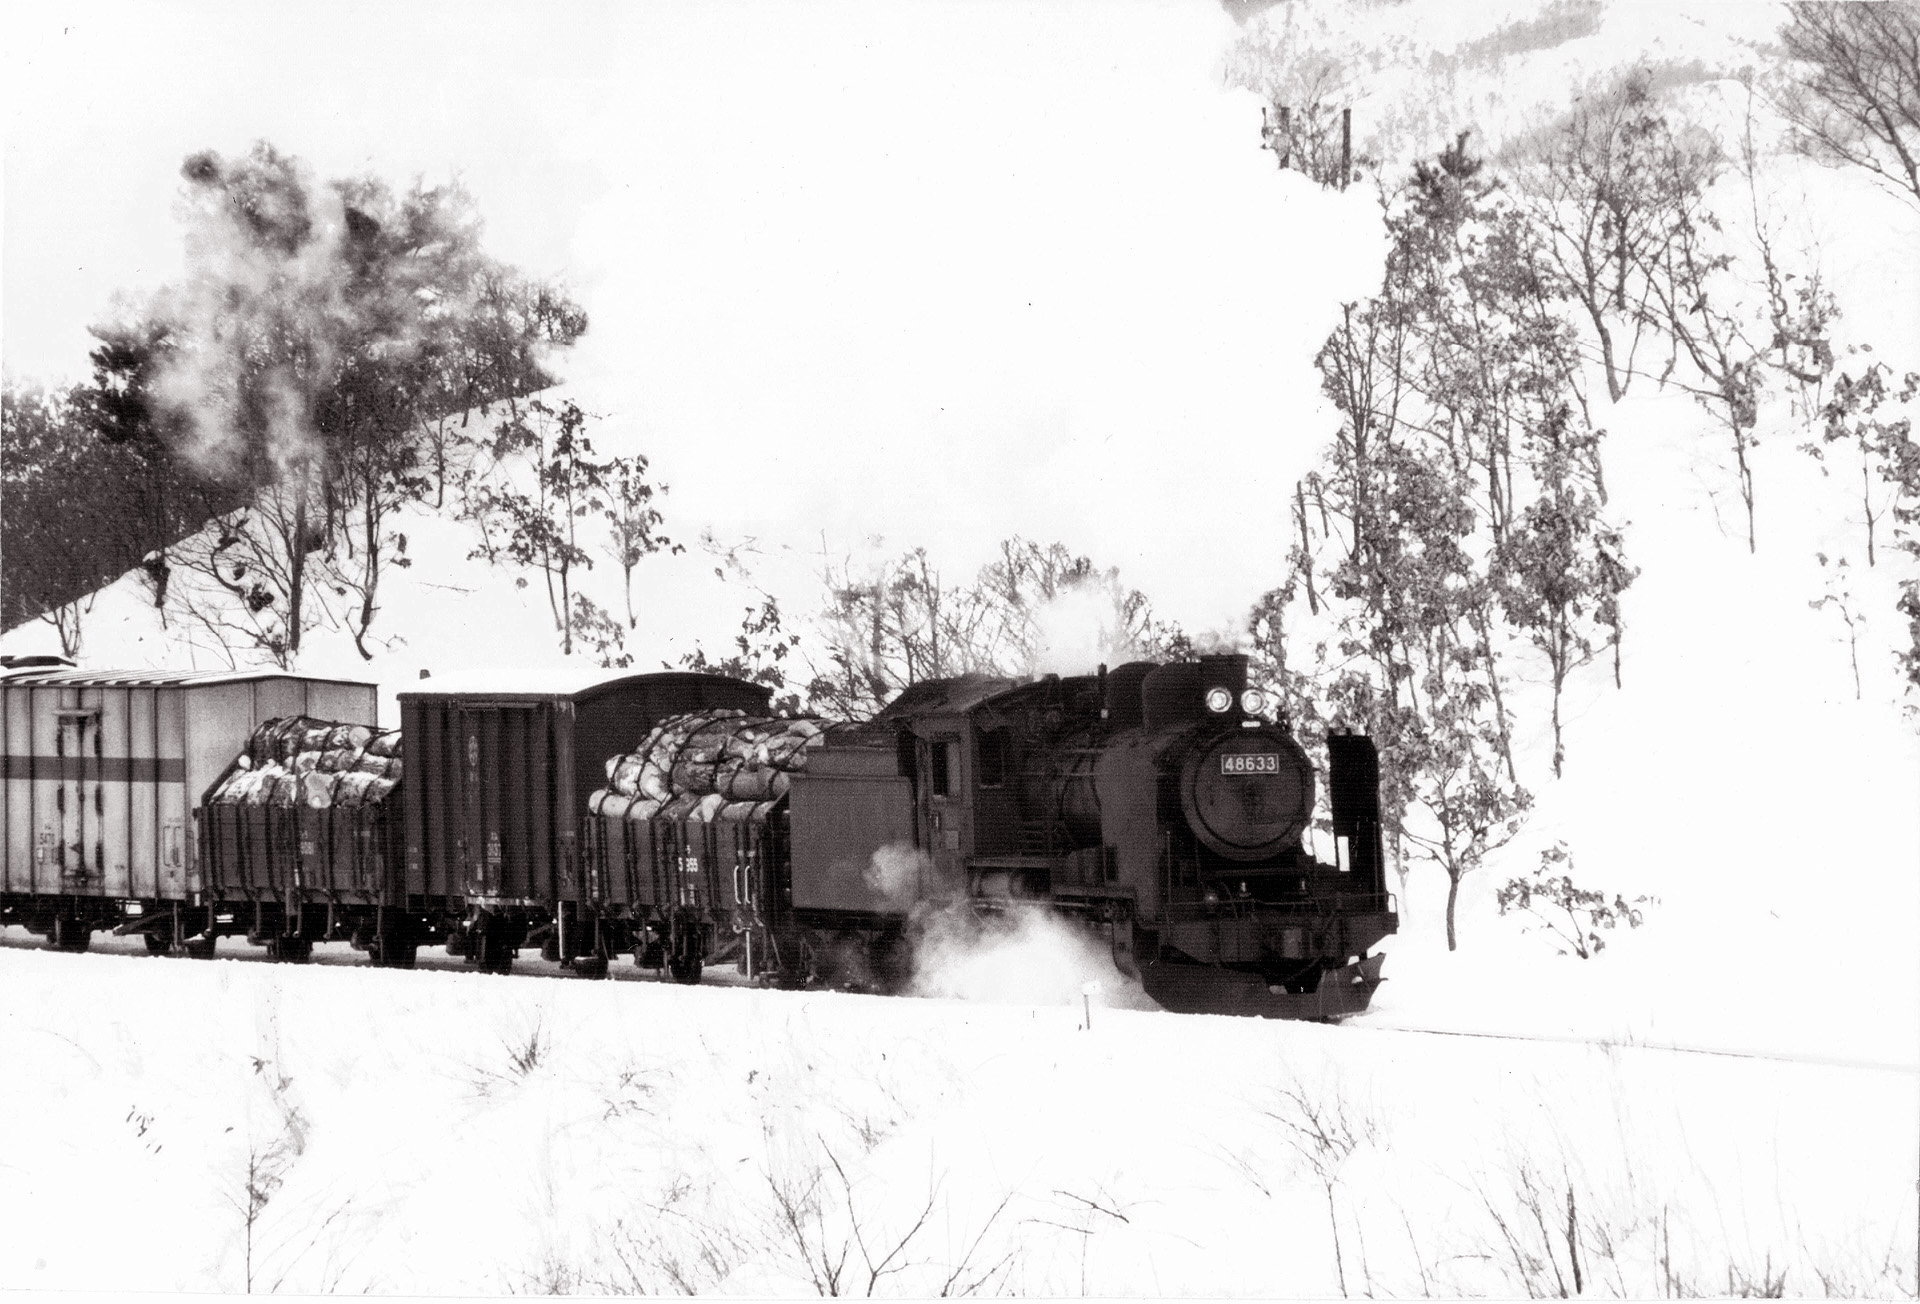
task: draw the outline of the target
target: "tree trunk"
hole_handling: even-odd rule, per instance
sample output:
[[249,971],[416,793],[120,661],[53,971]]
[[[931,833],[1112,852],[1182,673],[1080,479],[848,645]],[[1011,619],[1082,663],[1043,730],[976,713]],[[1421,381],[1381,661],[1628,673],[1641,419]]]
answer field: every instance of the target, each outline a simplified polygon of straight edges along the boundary
[[286,655],[282,665],[289,669],[300,650],[304,590],[308,548],[306,476],[304,470],[296,482],[293,537],[289,560],[289,590],[287,597]]
[[1455,914],[1460,878],[1459,873],[1456,869],[1449,867],[1449,889],[1446,906],[1446,925],[1448,948],[1450,952],[1457,950]]
[[1746,453],[1746,440],[1741,429],[1736,426],[1735,435],[1735,448],[1741,491],[1746,512],[1750,555],[1757,552],[1755,523],[1754,484]]
[[1862,474],[1863,478],[1863,511],[1865,515],[1867,552],[1869,567],[1875,567],[1875,518],[1871,503],[1871,485],[1867,460],[1863,458]]
[[1296,518],[1300,534],[1302,555],[1299,569],[1304,581],[1311,614],[1317,616],[1320,609],[1313,581],[1313,570],[1310,539],[1302,484],[1296,481]]

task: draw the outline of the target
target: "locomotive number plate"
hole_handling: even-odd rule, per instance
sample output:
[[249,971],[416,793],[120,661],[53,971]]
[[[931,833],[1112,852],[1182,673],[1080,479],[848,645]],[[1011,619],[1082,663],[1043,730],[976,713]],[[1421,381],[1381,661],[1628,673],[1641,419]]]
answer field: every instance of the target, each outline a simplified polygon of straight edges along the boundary
[[1277,774],[1279,769],[1279,753],[1234,753],[1221,756],[1221,773],[1233,775],[1254,774]]

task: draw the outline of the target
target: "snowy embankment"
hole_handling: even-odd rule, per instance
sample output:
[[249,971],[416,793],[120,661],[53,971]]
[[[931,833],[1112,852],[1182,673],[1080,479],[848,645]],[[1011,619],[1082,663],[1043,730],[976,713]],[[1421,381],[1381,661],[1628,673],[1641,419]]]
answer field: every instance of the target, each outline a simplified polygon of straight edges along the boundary
[[1573,1284],[1569,1223],[1587,1293],[1724,1292],[1782,1277],[1789,1293],[1913,1291],[1915,1118],[1912,1072],[1663,1052],[1640,1047],[1486,1040],[1093,1007],[1012,1004],[238,963],[56,953],[0,948],[0,1026],[13,1068],[0,1083],[0,1282],[10,1287],[464,1293],[549,1290],[840,1293],[1047,1292],[1315,1295],[1549,1291]]

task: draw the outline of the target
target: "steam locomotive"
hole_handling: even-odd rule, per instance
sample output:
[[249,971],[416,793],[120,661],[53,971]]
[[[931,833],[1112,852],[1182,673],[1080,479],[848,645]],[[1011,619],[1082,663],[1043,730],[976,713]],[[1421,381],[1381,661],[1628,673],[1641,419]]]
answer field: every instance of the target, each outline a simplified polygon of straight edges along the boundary
[[916,943],[928,928],[993,930],[1037,913],[1083,928],[1165,1008],[1182,1011],[1335,1019],[1365,1009],[1380,979],[1379,943],[1398,927],[1384,878],[1376,751],[1364,735],[1328,738],[1331,864],[1309,854],[1316,774],[1298,740],[1248,680],[1244,656],[1206,657],[1027,681],[973,676],[916,683],[864,723],[774,717],[766,687],[724,677],[680,672],[539,683],[437,683],[400,695],[401,730],[377,729],[374,685],[262,672],[187,674],[91,672],[33,657],[0,666],[0,750],[5,762],[0,922],[22,924],[63,949],[84,950],[95,931],[142,935],[152,951],[210,957],[220,936],[243,935],[284,961],[306,960],[315,941],[350,939],[377,965],[411,967],[420,945],[442,945],[480,968],[504,972],[527,946],[592,977],[622,953],[687,983],[726,960],[756,982],[894,991],[910,985]]

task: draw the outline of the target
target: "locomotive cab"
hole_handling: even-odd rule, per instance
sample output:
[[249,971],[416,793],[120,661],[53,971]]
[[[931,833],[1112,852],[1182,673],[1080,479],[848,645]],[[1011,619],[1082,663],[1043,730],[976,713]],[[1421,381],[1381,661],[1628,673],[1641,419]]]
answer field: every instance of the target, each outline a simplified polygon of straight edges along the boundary
[[[1150,993],[1172,1008],[1240,1008],[1259,1013],[1340,1014],[1363,1008],[1379,972],[1370,950],[1396,927],[1378,853],[1377,771],[1367,739],[1335,740],[1331,788],[1336,844],[1348,850],[1323,864],[1306,845],[1316,803],[1315,768],[1284,722],[1270,718],[1261,694],[1248,688],[1246,657],[1213,656],[1172,664],[1133,663],[1094,675],[1018,681],[972,677],[914,684],[867,725],[834,738],[814,769],[794,782],[794,906],[803,909],[902,914],[927,904],[964,903],[976,914],[1000,914],[1041,906],[1110,935],[1119,966],[1139,969]],[[861,826],[890,807],[885,847]],[[910,887],[888,865],[915,865]]]

